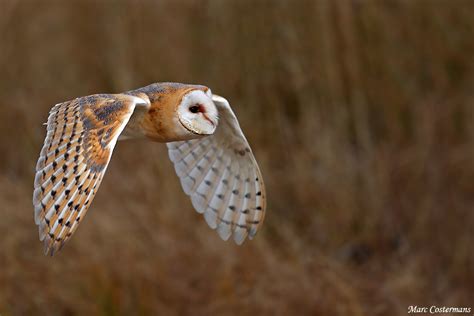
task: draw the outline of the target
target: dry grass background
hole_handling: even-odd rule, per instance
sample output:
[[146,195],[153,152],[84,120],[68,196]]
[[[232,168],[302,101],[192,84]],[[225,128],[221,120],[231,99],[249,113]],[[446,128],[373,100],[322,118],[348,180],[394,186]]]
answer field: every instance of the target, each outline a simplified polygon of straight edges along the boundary
[[[405,315],[409,305],[474,306],[474,39],[474,1],[373,1],[93,1],[22,1],[4,0],[0,2],[0,202],[0,315],[115,315],[119,314],[204,315]],[[34,166],[45,134],[43,123],[52,104],[92,93],[123,91],[160,81],[174,81],[205,84],[231,101],[259,161],[267,185],[269,204],[266,222],[256,239],[240,247],[221,241],[193,208],[181,189],[163,145],[139,141],[120,143],[98,194],[84,223],[62,252],[53,258],[44,257],[34,223],[31,201]]]

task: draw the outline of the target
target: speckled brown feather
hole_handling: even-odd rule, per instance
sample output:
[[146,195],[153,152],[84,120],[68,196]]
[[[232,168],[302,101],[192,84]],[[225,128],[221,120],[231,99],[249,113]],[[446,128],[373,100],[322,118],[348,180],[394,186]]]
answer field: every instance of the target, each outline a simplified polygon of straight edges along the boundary
[[51,109],[47,124],[47,135],[36,168],[33,202],[35,209],[35,221],[39,228],[40,240],[44,240],[45,252],[52,255],[69,239],[86,213],[97,190],[109,161],[117,139],[132,114],[136,104],[144,100],[127,95],[119,95],[102,94],[84,97],[58,104]]

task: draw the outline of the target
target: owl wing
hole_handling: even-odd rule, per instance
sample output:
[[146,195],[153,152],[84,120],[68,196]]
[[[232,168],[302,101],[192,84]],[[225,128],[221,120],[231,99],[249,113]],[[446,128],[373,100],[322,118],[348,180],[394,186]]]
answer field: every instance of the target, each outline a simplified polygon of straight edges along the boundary
[[233,240],[238,244],[242,244],[246,237],[253,238],[264,219],[266,204],[265,188],[259,168],[249,145],[227,100],[214,94],[213,100],[219,112],[219,123],[215,133],[210,136],[198,139],[168,143],[169,157],[174,164],[176,173],[180,179],[184,192],[191,197],[192,203],[197,212],[204,214],[205,219],[210,227],[217,230],[221,238],[226,241],[233,233]]
[[84,217],[97,191],[111,157],[112,152],[120,134],[129,120],[136,107],[148,107],[149,103],[141,98],[123,94],[113,95],[107,95],[103,94],[84,97],[55,105],[50,111],[47,126],[47,134],[37,164],[34,185],[33,203],[35,211],[35,222],[39,227],[39,236],[45,247],[45,253],[52,255],[64,245],[74,232]]

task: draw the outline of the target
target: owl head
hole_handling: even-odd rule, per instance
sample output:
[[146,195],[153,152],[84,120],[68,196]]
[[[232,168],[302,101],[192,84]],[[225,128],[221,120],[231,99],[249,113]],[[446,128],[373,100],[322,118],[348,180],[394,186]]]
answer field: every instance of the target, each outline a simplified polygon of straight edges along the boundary
[[204,136],[213,134],[217,126],[218,120],[218,112],[215,105],[212,100],[212,94],[210,89],[205,90],[197,89],[184,94],[177,109],[177,115],[179,122],[186,132],[199,136]]
[[130,120],[122,136],[129,138],[139,138],[144,136],[155,141],[161,142],[178,141],[193,139],[211,135],[215,132],[218,122],[218,111],[212,99],[213,96],[211,90],[207,86],[168,82],[164,83],[157,83],[138,89],[126,93],[149,101],[150,106],[146,108],[146,112],[142,111],[136,111]]

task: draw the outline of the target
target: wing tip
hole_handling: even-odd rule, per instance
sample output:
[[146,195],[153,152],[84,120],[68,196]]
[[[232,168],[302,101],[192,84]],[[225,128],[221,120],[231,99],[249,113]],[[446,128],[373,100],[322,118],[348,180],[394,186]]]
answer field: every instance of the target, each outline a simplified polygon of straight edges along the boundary
[[182,188],[186,195],[190,195],[193,193],[192,190],[193,187],[196,181],[189,177],[181,177],[180,180]]
[[257,232],[258,229],[255,227],[251,227],[248,232],[249,239],[251,239],[251,240],[256,236]]
[[42,219],[41,215],[43,208],[39,206],[35,206],[34,213],[34,220],[36,225],[38,225],[40,224]]
[[201,214],[204,213],[205,210],[207,205],[205,199],[197,194],[193,194],[191,197],[191,202],[193,206],[196,211],[197,212]]
[[233,239],[236,244],[240,246],[243,244],[247,236],[247,230],[243,228],[237,227],[233,235]]
[[43,251],[45,256],[49,256],[52,257],[60,251],[63,247],[65,243],[65,240],[63,239],[60,241],[55,240],[47,234],[46,234],[44,239],[43,242]]
[[229,240],[230,236],[231,236],[232,232],[230,228],[230,223],[225,222],[221,221],[218,226],[217,229],[217,231],[221,239],[225,241]]
[[[42,156],[44,155],[41,155],[38,160],[36,166],[36,170],[39,171],[41,169],[44,167],[45,159],[46,158]],[[43,152],[43,148],[41,153],[42,154]],[[36,175],[38,175],[38,172],[37,173]],[[35,182],[36,184],[36,181]]]
[[40,204],[42,193],[41,189],[38,186],[34,191],[33,193],[33,197],[32,201],[34,206],[35,206],[35,210],[38,204]]
[[217,215],[213,210],[209,209],[207,209],[204,214],[204,217],[208,225],[211,229],[216,229],[217,227]]
[[44,241],[46,237],[47,233],[47,225],[45,221],[40,221],[37,223],[38,227],[39,239],[40,241]]
[[43,251],[45,256],[48,256],[53,257],[55,253],[55,247],[53,246],[54,242],[49,237],[45,239],[43,243],[44,247]]

